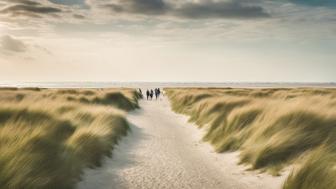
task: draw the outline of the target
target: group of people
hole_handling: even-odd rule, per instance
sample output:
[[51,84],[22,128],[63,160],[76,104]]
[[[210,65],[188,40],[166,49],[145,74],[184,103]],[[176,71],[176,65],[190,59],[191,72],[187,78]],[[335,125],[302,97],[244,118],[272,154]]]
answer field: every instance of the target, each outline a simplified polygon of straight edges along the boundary
[[[154,90],[152,89],[148,90],[147,88],[146,92],[146,96],[147,98],[145,99],[149,100],[153,100],[154,97],[154,95],[156,100],[159,99],[160,96],[162,92],[161,92],[160,88],[155,88]],[[142,99],[143,97],[142,90],[139,88],[139,92],[141,96]]]
[[155,88],[154,90],[152,89],[148,90],[147,88],[146,94],[147,100],[152,100],[154,97],[154,95],[156,100],[160,97],[161,93],[161,92],[160,88]]

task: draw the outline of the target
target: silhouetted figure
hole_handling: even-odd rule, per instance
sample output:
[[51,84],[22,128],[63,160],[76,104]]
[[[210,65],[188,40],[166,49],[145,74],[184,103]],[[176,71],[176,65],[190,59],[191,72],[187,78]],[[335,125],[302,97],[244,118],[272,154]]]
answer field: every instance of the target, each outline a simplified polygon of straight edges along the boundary
[[157,90],[158,92],[158,97],[160,97],[161,92],[159,87]]
[[158,98],[158,94],[159,96],[158,91],[158,90],[159,89],[155,88],[155,93],[156,101]]
[[148,101],[150,94],[150,93],[148,89],[147,89],[146,93],[147,99]]
[[151,101],[153,98],[154,93],[152,89],[151,89],[150,93]]

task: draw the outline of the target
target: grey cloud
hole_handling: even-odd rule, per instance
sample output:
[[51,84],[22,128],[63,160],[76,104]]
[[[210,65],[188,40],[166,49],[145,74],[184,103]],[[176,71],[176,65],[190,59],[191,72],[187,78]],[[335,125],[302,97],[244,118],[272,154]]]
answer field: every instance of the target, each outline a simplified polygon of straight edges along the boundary
[[1,15],[2,14],[8,14],[14,16],[23,16],[39,18],[43,17],[43,15],[49,15],[62,12],[62,9],[58,8],[59,7],[54,7],[42,4],[41,3],[37,1],[23,0],[13,0],[11,1],[7,1],[9,5],[0,10]]
[[42,4],[36,1],[26,0],[0,0],[0,1],[5,2],[7,2],[21,4],[33,6],[41,5]]
[[56,4],[69,5],[78,5],[82,6],[86,3],[85,2],[84,0],[48,0],[48,1]]
[[248,5],[244,2],[240,0],[238,1],[222,1],[206,0],[199,2],[189,2],[177,5],[172,2],[168,3],[163,0],[124,0],[120,1],[103,1],[104,3],[99,4],[99,8],[106,8],[110,9],[114,13],[138,14],[149,15],[170,15],[178,17],[191,18],[197,19],[208,18],[256,18],[267,17],[271,16],[260,6],[254,5]]
[[85,16],[78,14],[73,14],[73,17],[77,19],[85,19]]
[[8,35],[7,35],[0,37],[0,48],[7,51],[14,52],[23,52],[27,50],[27,47],[23,42]]
[[101,5],[100,7],[103,7],[108,8],[115,12],[119,12],[132,13],[148,15],[158,14],[162,14],[166,12],[169,8],[169,6],[162,0],[124,0],[117,3],[110,3]]
[[57,8],[51,7],[42,7],[23,5],[15,5],[11,6],[2,10],[1,12],[5,13],[12,12],[25,12],[29,13],[46,14],[62,12],[62,10]]
[[[13,18],[20,16],[36,18],[43,18],[47,16],[56,16],[71,17],[77,19],[85,19],[81,15],[85,12],[92,11],[88,7],[94,8],[100,11],[104,9],[109,11],[114,15],[122,14],[125,15],[130,15],[165,16],[171,16],[179,18],[198,19],[208,19],[235,18],[246,19],[265,18],[270,16],[258,2],[258,0],[203,0],[195,1],[173,0],[84,0],[73,0],[69,1],[61,0],[38,0],[34,1],[30,0],[0,0],[0,2],[5,2],[6,6],[0,6],[0,14],[11,16]],[[80,5],[84,5],[76,8],[71,5]],[[81,9],[79,14],[74,10]]]
[[168,7],[164,1],[162,0],[127,0],[131,11],[139,13],[150,14],[161,14],[165,12],[168,8]]
[[179,16],[190,18],[252,18],[269,17],[270,15],[266,12],[265,12],[263,8],[258,6],[244,5],[238,2],[218,2],[209,1],[202,3],[188,3],[184,4],[180,9],[175,10],[176,14]]

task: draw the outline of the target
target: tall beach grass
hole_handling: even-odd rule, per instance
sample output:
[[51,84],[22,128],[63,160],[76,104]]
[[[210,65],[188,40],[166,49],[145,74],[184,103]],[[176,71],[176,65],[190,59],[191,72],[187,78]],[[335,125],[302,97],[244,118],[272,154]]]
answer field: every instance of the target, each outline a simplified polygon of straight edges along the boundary
[[0,90],[0,188],[17,189],[21,188],[30,189],[68,189],[73,188],[80,178],[83,168],[101,166],[103,156],[111,156],[113,147],[121,137],[127,134],[129,126],[125,116],[126,112],[138,107],[137,101],[139,96],[134,90],[128,89],[41,89],[29,88],[25,89],[5,88]]
[[281,174],[281,170],[290,165],[293,169],[283,187],[287,189],[313,189],[336,188],[336,163],[336,89],[310,89],[306,88],[290,89],[205,89],[165,89],[174,111],[190,116],[190,121],[207,130],[203,140],[210,142],[218,152],[235,151],[240,151],[240,162],[251,166],[251,169],[266,171],[274,175]]

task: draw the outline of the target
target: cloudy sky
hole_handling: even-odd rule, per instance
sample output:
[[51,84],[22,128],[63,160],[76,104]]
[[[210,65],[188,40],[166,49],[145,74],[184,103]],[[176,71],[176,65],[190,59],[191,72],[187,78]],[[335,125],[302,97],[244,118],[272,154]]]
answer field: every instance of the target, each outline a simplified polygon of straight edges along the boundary
[[331,0],[0,0],[0,82],[14,82],[81,81],[169,81],[246,82],[336,82],[336,0]]

